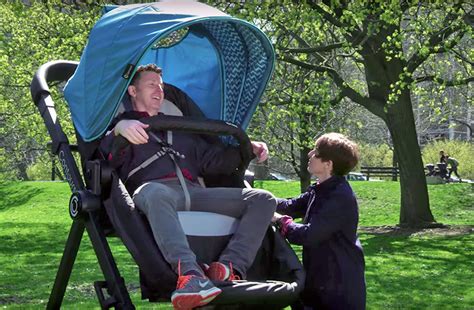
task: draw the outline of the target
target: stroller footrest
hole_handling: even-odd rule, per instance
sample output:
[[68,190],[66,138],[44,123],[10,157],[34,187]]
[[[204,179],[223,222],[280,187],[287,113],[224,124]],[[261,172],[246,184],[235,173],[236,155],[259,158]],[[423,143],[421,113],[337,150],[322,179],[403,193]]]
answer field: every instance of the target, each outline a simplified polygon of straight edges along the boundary
[[[101,309],[109,309],[116,305],[117,301],[115,297],[111,296],[109,296],[107,290],[108,290],[108,286],[106,281],[95,281],[94,283],[94,287],[99,300],[100,306],[101,304]],[[104,290],[105,290],[108,296],[107,298],[105,297]]]

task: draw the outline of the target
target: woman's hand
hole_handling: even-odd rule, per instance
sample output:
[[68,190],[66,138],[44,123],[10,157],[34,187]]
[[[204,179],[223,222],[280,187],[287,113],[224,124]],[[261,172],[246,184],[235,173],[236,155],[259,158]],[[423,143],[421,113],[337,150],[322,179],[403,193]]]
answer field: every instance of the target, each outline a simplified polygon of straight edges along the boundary
[[114,129],[114,133],[117,137],[117,135],[121,135],[127,139],[130,143],[135,144],[144,144],[148,142],[149,137],[145,130],[149,125],[143,123],[137,120],[120,120],[116,125]]

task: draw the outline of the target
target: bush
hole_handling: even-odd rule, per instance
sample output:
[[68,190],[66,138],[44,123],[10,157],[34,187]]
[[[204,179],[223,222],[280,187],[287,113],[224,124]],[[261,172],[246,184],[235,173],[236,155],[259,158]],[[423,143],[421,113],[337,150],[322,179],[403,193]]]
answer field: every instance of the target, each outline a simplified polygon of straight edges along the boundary
[[445,154],[457,159],[459,163],[458,172],[461,178],[474,179],[474,162],[472,159],[474,152],[474,144],[471,142],[452,140],[453,141],[444,140],[442,141],[435,141],[426,145],[422,150],[422,154],[424,165],[431,163],[431,164],[435,164],[439,162],[439,151],[443,150]]
[[390,167],[394,165],[392,160],[393,156],[393,152],[387,144],[383,144],[377,145],[371,144],[359,143],[360,157],[359,165],[356,169],[360,169],[361,166],[368,166],[372,167],[377,166]]
[[27,169],[28,180],[34,181],[47,180],[51,180],[51,157],[47,155],[42,155],[44,156],[39,157],[34,164],[30,165]]

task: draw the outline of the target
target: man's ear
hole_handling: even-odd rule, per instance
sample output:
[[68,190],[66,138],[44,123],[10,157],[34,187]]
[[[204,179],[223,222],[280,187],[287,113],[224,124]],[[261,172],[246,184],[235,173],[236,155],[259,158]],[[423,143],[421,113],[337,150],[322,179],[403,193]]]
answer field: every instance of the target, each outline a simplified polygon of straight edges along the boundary
[[135,97],[136,95],[136,87],[133,85],[129,85],[128,88],[128,92],[131,97]]

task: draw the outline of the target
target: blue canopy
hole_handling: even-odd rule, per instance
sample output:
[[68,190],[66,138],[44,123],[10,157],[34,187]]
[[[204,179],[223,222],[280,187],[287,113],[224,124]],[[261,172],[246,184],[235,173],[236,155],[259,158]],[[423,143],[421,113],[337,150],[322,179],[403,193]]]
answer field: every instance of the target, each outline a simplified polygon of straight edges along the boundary
[[[274,51],[267,37],[255,26],[245,21],[231,17],[216,9],[201,3],[176,1],[147,4],[129,5],[109,8],[93,28],[77,69],[66,85],[64,92],[70,108],[74,124],[78,132],[85,141],[91,141],[100,137],[105,131],[116,114],[123,96],[137,67],[143,64],[154,63],[163,68],[163,80],[180,88],[194,100],[208,118],[226,120],[246,129],[272,73],[274,64]],[[163,38],[174,37],[178,34],[184,34],[179,41],[169,45],[164,44]]]

